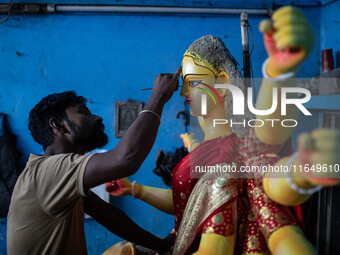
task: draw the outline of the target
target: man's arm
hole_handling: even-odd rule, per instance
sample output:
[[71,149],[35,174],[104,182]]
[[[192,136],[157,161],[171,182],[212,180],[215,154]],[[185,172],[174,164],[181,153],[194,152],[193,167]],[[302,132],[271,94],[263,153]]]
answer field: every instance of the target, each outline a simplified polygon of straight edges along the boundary
[[105,202],[101,199],[95,194],[91,193],[84,201],[84,206],[85,212],[95,219],[95,220],[108,229],[108,230],[121,238],[142,246],[151,249],[160,253],[165,252],[169,250],[173,242],[170,238],[165,239],[161,239],[153,235],[140,227],[134,222],[123,212],[110,204]]
[[[84,176],[84,185],[87,189],[106,182],[128,176],[134,174],[141,165],[149,153],[154,143],[158,130],[159,124],[159,119],[154,113],[147,112],[138,116],[138,117],[130,127],[114,149],[107,152],[93,155],[86,166]],[[178,78],[181,72],[181,67],[179,67],[175,74],[161,74],[156,76],[151,96],[143,109],[149,110],[161,116],[164,105],[170,98],[175,90],[178,88]]]

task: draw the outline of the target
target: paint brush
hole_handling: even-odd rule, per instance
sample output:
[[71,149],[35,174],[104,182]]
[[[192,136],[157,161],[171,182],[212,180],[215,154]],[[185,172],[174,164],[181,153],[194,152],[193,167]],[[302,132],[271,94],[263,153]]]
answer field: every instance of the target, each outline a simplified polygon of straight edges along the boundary
[[[142,90],[152,90],[154,88],[141,88],[143,89],[139,89]],[[178,88],[181,88],[183,86],[178,86]]]

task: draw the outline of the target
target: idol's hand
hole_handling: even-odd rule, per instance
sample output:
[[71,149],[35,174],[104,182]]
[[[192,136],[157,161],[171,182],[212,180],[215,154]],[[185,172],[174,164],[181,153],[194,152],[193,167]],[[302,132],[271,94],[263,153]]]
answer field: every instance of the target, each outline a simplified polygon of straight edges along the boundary
[[308,181],[313,184],[328,186],[335,185],[340,183],[340,173],[339,169],[340,165],[340,129],[317,129],[310,134],[304,133],[299,136],[298,143],[299,160],[303,168],[296,170],[303,170]]
[[134,247],[133,243],[125,241],[122,241],[118,243],[111,247],[102,254],[103,255],[135,255],[136,253],[135,247]]
[[131,195],[132,185],[132,184],[127,178],[123,178],[121,179],[120,179],[105,183],[105,190],[109,193],[114,196],[124,196]]
[[184,147],[188,149],[189,145],[190,145],[191,141],[196,140],[197,140],[197,139],[193,133],[184,133],[186,134],[181,134],[180,137],[183,141]]
[[158,99],[159,99],[165,103],[170,99],[173,94],[178,88],[178,83],[179,85],[178,79],[181,73],[182,69],[181,65],[175,73],[160,74],[155,77],[154,82],[153,88],[151,97],[152,95]]
[[308,55],[313,47],[314,39],[314,34],[312,29],[303,13],[298,8],[291,6],[285,6],[275,11],[272,16],[272,20],[263,20],[260,24],[259,30],[264,33],[264,42],[269,58],[269,62],[266,71],[269,76],[274,77],[290,72],[297,68]]

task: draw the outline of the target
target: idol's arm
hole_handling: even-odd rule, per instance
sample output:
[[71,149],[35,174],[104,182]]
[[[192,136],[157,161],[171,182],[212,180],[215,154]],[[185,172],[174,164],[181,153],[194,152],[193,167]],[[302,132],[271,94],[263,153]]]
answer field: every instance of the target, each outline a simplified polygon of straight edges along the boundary
[[[258,137],[262,142],[273,145],[282,144],[289,138],[294,131],[295,127],[285,127],[280,123],[284,119],[289,119],[298,120],[299,110],[295,105],[287,105],[286,115],[281,115],[281,88],[286,87],[296,87],[296,79],[289,79],[294,78],[295,73],[299,66],[308,55],[312,48],[314,38],[312,29],[309,24],[303,13],[295,7],[289,6],[278,9],[272,16],[272,21],[266,20],[262,21],[260,25],[260,29],[264,34],[264,40],[269,59],[263,67],[263,73],[264,77],[256,104],[256,110],[270,110],[273,103],[273,89],[277,89],[277,107],[275,111],[270,114],[262,115],[256,114],[257,121],[255,130]],[[298,98],[295,93],[288,93],[287,98]]]
[[221,235],[215,234],[202,234],[200,243],[198,251],[193,254],[196,255],[207,255],[205,254],[214,255],[219,255],[234,254],[234,250],[236,239],[236,234],[227,236],[226,237]]
[[[258,95],[257,103],[256,105],[258,110],[263,110],[271,108],[273,98],[272,93],[273,88],[275,88],[279,91],[278,94],[278,101],[277,107],[275,111],[271,114],[267,115],[256,115],[256,124],[255,131],[257,136],[259,140],[267,144],[274,145],[282,144],[291,136],[295,129],[295,127],[289,127],[281,125],[281,121],[285,119],[292,119],[298,122],[299,114],[299,109],[294,105],[287,105],[286,110],[287,115],[281,115],[281,105],[279,102],[281,102],[281,87],[295,87],[295,81],[292,79],[288,82],[277,83],[273,82],[268,79],[263,79],[260,91]],[[297,98],[296,93],[290,93],[289,96],[291,98]],[[293,122],[289,122],[290,125]]]
[[135,197],[143,201],[159,210],[164,212],[168,214],[174,215],[175,214],[174,209],[172,193],[172,190],[168,189],[164,189],[151,187],[137,184],[135,186],[136,191],[135,192]]
[[[273,173],[267,172],[263,181],[263,186],[266,193],[271,199],[283,205],[290,206],[298,205],[303,203],[309,199],[311,195],[306,195],[300,194],[293,190],[290,186],[286,178],[286,173],[281,171]],[[309,189],[315,186],[309,182],[305,178],[304,179],[295,175],[300,173],[298,173],[292,174],[294,183],[295,183],[301,188],[305,189]],[[285,157],[278,161],[274,166],[286,166],[289,157]],[[298,167],[300,165],[298,159],[293,162],[292,168]]]
[[[304,133],[299,136],[298,141],[298,154],[292,162],[293,164],[287,163],[290,157],[281,158],[275,165],[281,167],[282,166],[290,169],[292,181],[298,188],[305,190],[312,190],[316,185],[329,186],[340,184],[339,172],[336,172],[336,167],[340,165],[340,160],[339,156],[340,152],[340,130],[330,129],[315,129],[311,134]],[[311,196],[301,193],[307,193],[292,188],[292,185],[288,182],[287,173],[283,171],[277,172],[267,172],[263,181],[264,189],[269,197],[280,204],[287,205],[297,205],[306,201]]]
[[113,181],[109,182],[105,184],[105,188],[107,192],[114,196],[125,196],[129,195],[139,199],[145,202],[159,210],[164,212],[168,214],[174,215],[174,210],[172,194],[172,190],[166,189],[157,188],[141,185],[136,182],[133,185],[127,178],[123,178]]
[[272,254],[277,255],[293,254],[296,255],[316,255],[317,253],[311,244],[305,237],[302,232],[300,228],[296,226],[286,226],[277,230],[270,236],[268,241],[268,245]]

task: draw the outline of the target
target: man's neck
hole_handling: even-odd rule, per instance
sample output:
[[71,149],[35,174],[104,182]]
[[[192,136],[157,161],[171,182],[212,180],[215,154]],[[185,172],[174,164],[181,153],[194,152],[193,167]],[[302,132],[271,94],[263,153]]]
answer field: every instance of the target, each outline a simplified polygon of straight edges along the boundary
[[45,149],[45,155],[48,156],[60,154],[71,153],[81,154],[85,154],[86,150],[85,150],[82,148],[77,148],[68,144],[54,143],[50,145]]

